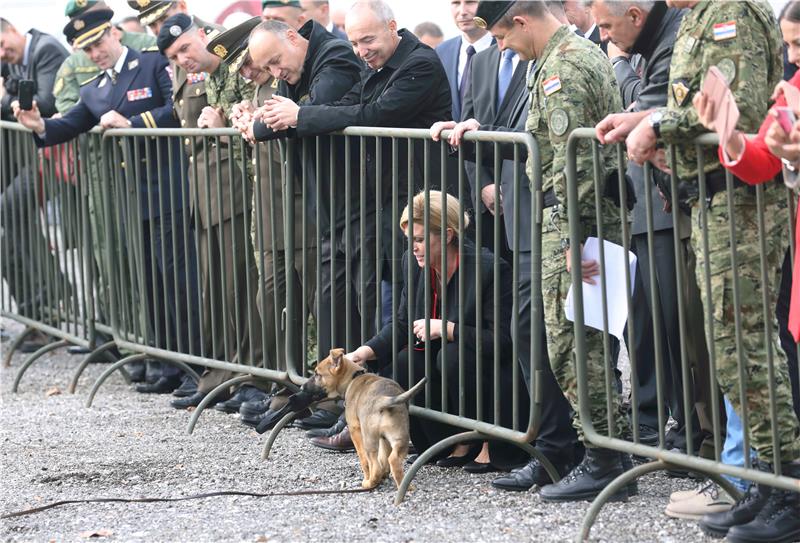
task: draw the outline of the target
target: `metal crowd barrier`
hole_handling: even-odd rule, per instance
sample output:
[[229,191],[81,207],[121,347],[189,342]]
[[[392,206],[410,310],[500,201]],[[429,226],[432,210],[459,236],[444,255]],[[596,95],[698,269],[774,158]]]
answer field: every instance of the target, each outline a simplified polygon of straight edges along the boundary
[[28,356],[18,370],[13,386],[15,392],[26,370],[46,353],[68,345],[81,346],[91,351],[97,347],[97,331],[108,330],[97,311],[95,266],[92,256],[93,237],[90,227],[90,207],[86,183],[88,163],[80,160],[82,144],[76,141],[41,151],[36,149],[29,132],[15,123],[1,121],[0,126],[0,173],[3,189],[0,201],[2,220],[1,233],[3,287],[0,291],[0,313],[23,324],[27,327],[9,346],[3,364],[8,367],[14,353],[34,329],[56,338]]
[[[593,522],[607,500],[637,478],[654,471],[682,469],[710,477],[736,498],[740,493],[723,475],[800,492],[800,481],[781,474],[779,424],[797,416],[783,404],[782,419],[776,407],[776,372],[787,363],[780,346],[775,311],[781,263],[785,250],[794,257],[794,194],[775,183],[748,188],[726,171],[723,184],[716,177],[714,186],[704,173],[699,176],[697,204],[692,208],[690,249],[686,250],[680,235],[674,234],[681,231],[679,202],[685,190],[674,173],[667,175],[668,184],[660,190],[671,197],[675,269],[657,271],[675,275],[681,352],[671,354],[679,358],[683,392],[679,400],[685,413],[693,413],[698,394],[710,398],[711,435],[705,435],[712,448],[701,452],[701,444],[694,441],[697,421],[687,415],[685,429],[686,451],[667,448],[666,436],[671,424],[665,366],[671,362],[662,357],[663,336],[654,255],[653,195],[657,189],[653,180],[654,170],[649,164],[644,167],[644,198],[646,211],[651,308],[643,315],[635,315],[630,268],[626,265],[624,276],[609,276],[601,241],[613,236],[620,237],[626,254],[630,247],[630,215],[624,202],[633,196],[625,181],[624,149],[620,143],[616,149],[620,164],[617,177],[623,204],[619,206],[620,233],[596,228],[600,244],[600,286],[603,316],[605,394],[608,429],[612,429],[615,360],[610,344],[608,285],[610,281],[624,281],[628,311],[627,338],[633,338],[635,324],[651,318],[654,325],[654,359],[659,424],[657,445],[641,443],[639,428],[639,391],[637,372],[647,362],[626,340],[630,363],[632,436],[598,431],[590,413],[590,390],[583,294],[579,251],[571,252],[571,272],[575,309],[575,343],[580,421],[585,438],[594,445],[652,460],[621,475],[596,498],[584,518],[580,539],[587,539]],[[744,434],[744,468],[720,462],[726,432],[720,409],[722,393],[717,384],[721,355],[735,359],[737,384],[728,394],[742,407],[740,413]],[[750,456],[752,439],[747,409],[748,379],[767,379],[769,405],[769,424],[773,456],[759,460],[772,464],[771,473],[754,468]],[[567,201],[578,201],[577,148],[590,139],[594,158],[593,188],[596,201],[596,224],[602,224],[600,204],[607,180],[599,177],[601,156],[593,129],[585,128],[574,130],[568,142],[567,179]],[[730,243],[721,260],[719,248],[710,243],[709,227],[713,205],[727,213],[724,225]],[[759,267],[758,308],[749,303],[743,315],[744,295],[754,296],[751,285],[741,285],[743,264],[755,265]],[[570,246],[577,247],[584,242],[579,211],[575,205],[568,208]],[[703,149],[719,145],[715,134],[696,139],[699,171],[704,171]],[[708,361],[696,360],[689,351],[692,333],[704,330],[701,342]],[[715,327],[723,326],[726,319],[735,321],[735,339],[715,336]],[[764,355],[767,374],[751,373],[747,359]],[[697,291],[692,249],[698,253],[697,282],[709,302],[685,294]],[[754,310],[761,324],[759,332],[745,330],[744,318],[752,319]],[[716,282],[728,266],[731,284],[719,290]],[[700,329],[692,329],[694,312],[702,310]],[[668,164],[674,164],[676,149],[667,149]],[[731,348],[720,353],[719,341],[730,341]],[[754,238],[741,228],[757,228],[757,242]],[[741,206],[755,208],[755,225],[749,216],[751,212]],[[693,387],[691,383],[707,383],[708,390]]]

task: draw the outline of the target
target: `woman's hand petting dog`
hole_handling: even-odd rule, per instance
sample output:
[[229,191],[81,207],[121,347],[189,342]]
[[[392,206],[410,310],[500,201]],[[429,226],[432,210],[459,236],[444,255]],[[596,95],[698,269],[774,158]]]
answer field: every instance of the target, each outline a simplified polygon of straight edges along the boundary
[[[443,330],[444,328],[442,319],[429,319],[430,325],[430,335],[426,337],[426,319],[419,319],[413,322],[413,333],[421,341],[435,340],[443,337]],[[446,336],[448,341],[454,341],[454,337],[455,323],[448,321],[446,323]]]
[[375,359],[376,355],[372,348],[365,345],[358,348],[354,351],[345,355],[345,357],[358,364],[365,367],[367,361]]

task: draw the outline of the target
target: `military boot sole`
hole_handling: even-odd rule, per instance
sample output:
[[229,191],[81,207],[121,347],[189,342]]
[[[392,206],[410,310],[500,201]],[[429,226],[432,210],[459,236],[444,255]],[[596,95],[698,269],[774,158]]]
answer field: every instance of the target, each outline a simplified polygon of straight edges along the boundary
[[[597,491],[589,491],[571,494],[562,494],[550,495],[540,492],[541,500],[548,502],[563,502],[586,501],[590,501],[596,498],[603,490]],[[608,498],[607,502],[627,502],[629,497],[627,490],[625,488]],[[544,491],[547,487],[543,487]]]

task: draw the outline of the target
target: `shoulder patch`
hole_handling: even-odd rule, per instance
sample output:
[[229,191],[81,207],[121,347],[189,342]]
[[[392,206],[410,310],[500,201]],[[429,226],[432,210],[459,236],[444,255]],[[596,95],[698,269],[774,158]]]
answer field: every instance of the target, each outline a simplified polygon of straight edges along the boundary
[[721,41],[736,38],[736,21],[731,20],[726,22],[714,24],[713,27],[713,35],[714,41]]
[[728,85],[731,85],[736,78],[737,73],[737,69],[736,62],[731,58],[722,58],[716,65],[719,70],[725,77]]
[[672,89],[674,98],[678,106],[682,106],[686,100],[690,92],[690,87],[686,84],[689,82],[685,79],[679,79],[672,82]]
[[569,117],[566,111],[560,107],[551,112],[549,120],[549,126],[554,135],[559,136],[563,136],[567,131],[569,127]]
[[547,79],[542,82],[542,86],[545,96],[549,96],[554,93],[559,91],[562,87],[560,79],[558,75],[555,75]]
[[103,73],[104,72],[101,72],[85,81],[82,84],[81,82],[81,86],[84,86],[98,79]]

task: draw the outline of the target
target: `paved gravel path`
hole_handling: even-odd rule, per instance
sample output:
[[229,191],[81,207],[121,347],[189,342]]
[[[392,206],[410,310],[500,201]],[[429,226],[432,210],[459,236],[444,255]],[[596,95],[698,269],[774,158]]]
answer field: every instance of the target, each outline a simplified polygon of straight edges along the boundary
[[[175,497],[222,490],[239,490],[269,493],[286,490],[355,488],[362,479],[355,454],[324,453],[310,445],[297,428],[282,432],[268,461],[259,460],[265,437],[240,424],[236,417],[211,410],[204,412],[193,435],[186,434],[189,413],[168,407],[168,397],[136,394],[117,374],[102,387],[91,409],[83,407],[91,384],[105,366],[92,364],[84,375],[75,396],[65,391],[80,357],[69,355],[62,349],[36,362],[24,377],[18,395],[9,392],[22,355],[15,355],[11,366],[0,371],[0,454],[2,458],[0,514],[60,500],[99,497]],[[0,521],[0,537],[4,541],[86,541],[92,533],[107,541],[245,541],[250,542],[311,541],[562,541],[574,539],[589,503],[554,505],[541,502],[536,493],[511,493],[493,490],[489,483],[494,475],[470,475],[460,470],[424,467],[415,481],[416,488],[399,508],[393,505],[394,490],[387,480],[376,492],[366,494],[262,498],[228,497],[173,503],[69,505],[40,513]],[[694,483],[657,474],[640,481],[640,495],[628,503],[606,505],[591,534],[596,541],[650,541],[677,542],[706,541],[695,523],[669,519],[662,513],[671,491],[690,488]],[[20,326],[5,320],[6,328],[15,333]]]

